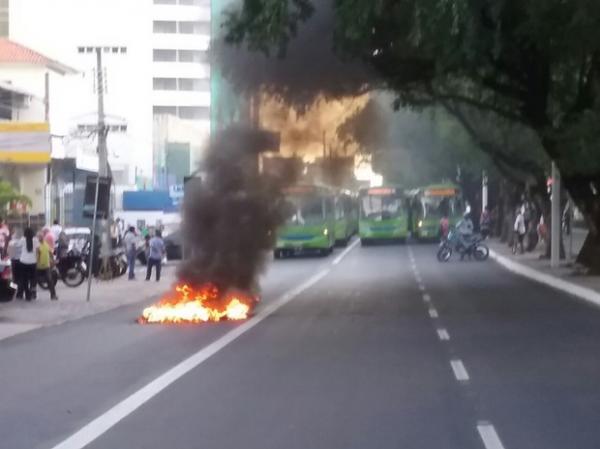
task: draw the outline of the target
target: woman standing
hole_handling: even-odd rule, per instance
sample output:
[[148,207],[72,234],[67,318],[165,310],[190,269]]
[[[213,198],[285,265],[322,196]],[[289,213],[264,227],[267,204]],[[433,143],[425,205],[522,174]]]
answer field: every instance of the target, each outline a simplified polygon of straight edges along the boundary
[[32,229],[29,227],[24,230],[24,235],[21,240],[22,244],[21,257],[20,255],[21,271],[21,276],[22,287],[19,289],[25,293],[25,299],[29,301],[36,298],[36,279],[37,257],[37,250],[39,247],[39,243]]

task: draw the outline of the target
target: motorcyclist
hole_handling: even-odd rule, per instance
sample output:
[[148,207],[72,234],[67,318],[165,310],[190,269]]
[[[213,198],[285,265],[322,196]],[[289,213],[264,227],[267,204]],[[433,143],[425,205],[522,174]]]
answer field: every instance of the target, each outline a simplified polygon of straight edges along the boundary
[[461,258],[463,257],[465,252],[471,245],[473,233],[474,226],[471,217],[471,211],[468,205],[462,219],[456,224],[456,230],[458,237],[459,244],[459,248],[461,248]]

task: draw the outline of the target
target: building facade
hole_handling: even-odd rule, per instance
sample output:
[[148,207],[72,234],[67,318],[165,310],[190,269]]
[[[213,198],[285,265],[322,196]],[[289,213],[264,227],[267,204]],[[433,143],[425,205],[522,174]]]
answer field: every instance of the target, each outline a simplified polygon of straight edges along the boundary
[[[152,188],[157,182],[154,175],[166,171],[178,171],[179,167],[163,167],[159,165],[174,159],[161,155],[153,136],[169,134],[170,143],[188,144],[190,150],[188,166],[193,166],[198,160],[202,142],[207,142],[210,130],[210,64],[208,60],[211,26],[210,0],[52,0],[0,0],[0,33],[5,32],[15,41],[36,49],[77,69],[80,75],[67,86],[52,86],[50,94],[53,117],[51,121],[52,135],[59,136],[53,144],[53,157],[75,157],[79,168],[93,171],[97,168],[96,148],[97,98],[96,47],[102,47],[106,121],[109,130],[108,139],[109,161],[116,185]],[[170,130],[156,129],[166,123],[170,125]],[[186,129],[180,136],[177,129]],[[156,120],[167,116],[169,120]],[[171,125],[179,121],[181,126]]]

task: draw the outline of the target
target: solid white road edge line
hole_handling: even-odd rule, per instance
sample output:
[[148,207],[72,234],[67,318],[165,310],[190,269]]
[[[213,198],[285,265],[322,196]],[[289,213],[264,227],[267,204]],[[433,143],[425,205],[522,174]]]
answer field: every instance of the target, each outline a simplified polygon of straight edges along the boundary
[[451,367],[453,372],[456,379],[457,380],[463,382],[467,381],[470,379],[467,371],[462,361],[458,359],[455,359],[450,361]]
[[327,268],[320,271],[298,286],[282,295],[266,307],[255,316],[208,345],[175,366],[114,406],[110,409],[52,448],[53,449],[81,449],[99,437],[120,421],[126,417],[170,385],[214,355],[254,327],[270,315],[319,281],[330,272]]
[[336,257],[332,263],[332,265],[336,265],[340,263],[343,258],[353,249],[357,246],[356,245],[360,242],[360,239],[355,239],[355,241],[351,243],[351,245],[347,248],[337,257]]
[[431,307],[428,311],[429,315],[431,318],[436,318],[436,320],[439,316],[437,310],[435,308]]
[[484,444],[486,449],[505,449],[493,425],[487,422],[478,422],[477,429],[479,434]]
[[600,308],[600,294],[592,289],[580,286],[534,269],[500,255],[494,251],[490,249],[490,257],[506,269],[517,274],[577,297]]
[[441,329],[437,329],[437,333],[440,340],[445,341],[451,340],[449,334],[446,329],[440,328]]

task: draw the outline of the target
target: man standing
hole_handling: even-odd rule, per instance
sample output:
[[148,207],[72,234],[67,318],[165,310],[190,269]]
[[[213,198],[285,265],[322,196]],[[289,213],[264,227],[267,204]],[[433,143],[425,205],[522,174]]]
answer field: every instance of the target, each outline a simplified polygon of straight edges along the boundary
[[130,226],[123,237],[123,241],[127,258],[128,264],[128,280],[135,280],[135,262],[137,254],[137,238],[134,227]]
[[516,234],[517,238],[517,242],[516,241],[514,247],[514,251],[516,254],[517,243],[520,247],[520,253],[523,254],[524,252],[524,238],[526,234],[525,214],[524,207],[521,207],[517,212],[517,216],[515,220],[514,226],[514,230]]
[[52,267],[54,263],[52,251],[46,239],[43,235],[39,235],[39,246],[37,250],[37,269],[38,275],[47,281],[48,286],[51,296],[51,300],[57,300],[58,298],[56,294],[52,270]]
[[165,254],[165,245],[160,230],[155,230],[155,236],[150,239],[149,244],[148,258],[147,263],[147,267],[146,280],[149,281],[151,276],[153,266],[157,267],[156,268],[156,279],[157,283],[160,279],[160,276],[162,260]]
[[52,226],[50,228],[54,242],[58,241],[60,233],[61,233],[63,229],[61,225],[59,224],[59,220],[55,219],[53,222]]

